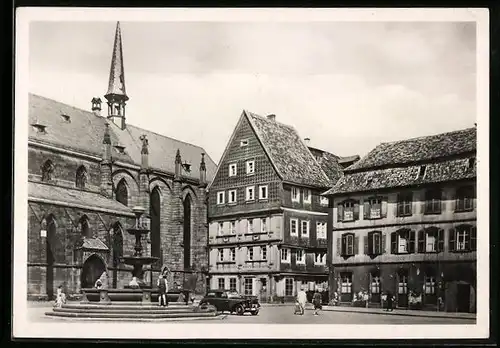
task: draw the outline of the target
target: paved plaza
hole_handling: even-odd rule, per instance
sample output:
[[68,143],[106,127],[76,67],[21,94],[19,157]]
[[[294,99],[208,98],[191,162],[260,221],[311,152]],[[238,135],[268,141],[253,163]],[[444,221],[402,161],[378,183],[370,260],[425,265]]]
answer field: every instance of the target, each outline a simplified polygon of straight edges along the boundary
[[[268,305],[264,304],[257,316],[246,314],[242,316],[228,314],[223,320],[207,320],[202,322],[209,324],[231,323],[236,324],[344,324],[352,325],[353,324],[388,324],[393,325],[397,324],[401,325],[410,324],[433,324],[472,325],[477,322],[473,314],[463,314],[430,312],[399,310],[387,313],[380,309],[373,309],[342,307],[325,307],[325,310],[321,311],[319,316],[314,316],[312,311],[309,307],[303,316],[293,314],[293,305]],[[51,318],[44,315],[45,312],[51,310],[50,303],[41,303],[31,302],[29,305],[29,317],[34,322],[82,322],[77,320]],[[138,322],[137,325],[155,325],[160,324],[159,322]],[[84,320],[84,322],[100,322],[96,320]]]

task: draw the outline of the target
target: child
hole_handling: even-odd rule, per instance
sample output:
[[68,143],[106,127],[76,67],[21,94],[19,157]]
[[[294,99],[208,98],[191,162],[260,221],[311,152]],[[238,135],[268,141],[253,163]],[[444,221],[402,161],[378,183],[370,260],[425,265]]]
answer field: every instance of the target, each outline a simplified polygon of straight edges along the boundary
[[58,289],[57,287],[57,292],[54,307],[60,308],[61,306],[66,303],[66,296],[63,292],[62,289],[62,285],[59,285]]

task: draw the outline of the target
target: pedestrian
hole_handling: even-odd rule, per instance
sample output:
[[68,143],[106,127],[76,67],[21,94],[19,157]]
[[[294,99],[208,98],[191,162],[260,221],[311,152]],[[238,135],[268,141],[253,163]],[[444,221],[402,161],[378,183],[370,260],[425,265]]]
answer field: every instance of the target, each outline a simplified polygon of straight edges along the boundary
[[168,290],[168,285],[166,279],[160,274],[158,278],[157,284],[158,288],[158,296],[159,306],[164,306],[164,307],[168,306],[167,294]]
[[301,286],[301,288],[297,295],[297,301],[300,307],[300,315],[303,315],[305,311],[305,307],[307,302],[307,295],[303,288]]
[[62,285],[59,285],[57,289],[57,292],[54,307],[60,308],[64,304],[66,303],[66,296],[62,289]]
[[320,314],[318,312],[321,308],[322,310],[322,297],[318,290],[317,288],[314,294],[312,302],[313,302],[314,310],[314,315],[317,316]]
[[386,297],[387,295],[387,311],[393,311],[393,302],[394,298],[391,292],[389,291],[388,290]]

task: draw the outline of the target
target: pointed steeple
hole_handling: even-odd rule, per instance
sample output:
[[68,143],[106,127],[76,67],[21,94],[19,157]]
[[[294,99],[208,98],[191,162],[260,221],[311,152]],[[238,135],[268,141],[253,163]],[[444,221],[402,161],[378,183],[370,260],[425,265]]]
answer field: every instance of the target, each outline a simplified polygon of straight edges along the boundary
[[108,102],[108,118],[110,119],[122,129],[126,127],[125,120],[125,108],[126,102],[129,98],[126,93],[122,43],[120,24],[120,22],[117,22],[110,70],[108,90],[105,96]]

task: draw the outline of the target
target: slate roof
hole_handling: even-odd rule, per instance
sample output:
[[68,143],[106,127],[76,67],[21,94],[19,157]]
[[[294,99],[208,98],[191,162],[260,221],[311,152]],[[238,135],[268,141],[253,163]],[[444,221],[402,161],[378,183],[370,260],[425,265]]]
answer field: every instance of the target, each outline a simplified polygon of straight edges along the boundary
[[320,149],[309,147],[309,149],[313,154],[316,160],[319,164],[327,176],[330,180],[330,185],[334,185],[337,181],[343,175],[342,168],[339,163],[339,157],[329,152]]
[[434,135],[415,138],[399,141],[380,144],[362,159],[346,169],[348,171],[393,165],[410,163],[420,161],[428,161],[444,157],[448,157],[465,153],[476,151],[476,128],[468,128],[466,129]]
[[278,173],[284,181],[296,184],[309,186],[326,187],[330,186],[330,181],[301,138],[293,127],[255,114],[245,110],[244,113],[275,167]]
[[44,183],[28,182],[28,201],[39,199],[50,201],[54,203],[59,203],[70,206],[74,205],[87,207],[92,210],[95,210],[100,208],[113,211],[118,213],[122,213],[129,215],[133,213],[131,209],[115,200],[109,199],[98,193],[67,188]]
[[[45,133],[38,132],[34,126],[29,127],[29,139],[37,142],[49,144],[64,148],[73,150],[100,157],[102,156],[103,144],[102,144],[106,118],[53,100],[36,95],[29,94],[29,125],[38,124],[46,126]],[[112,155],[114,159],[139,166],[141,162],[141,152],[142,142],[139,138],[143,133],[147,136],[149,144],[149,161],[150,167],[169,173],[175,173],[175,157],[177,149],[180,149],[183,163],[187,161],[191,166],[191,172],[183,171],[182,175],[195,180],[199,180],[199,166],[201,159],[201,153],[206,153],[205,159],[207,171],[207,181],[211,181],[217,166],[203,148],[165,136],[128,124],[124,131],[110,121],[110,131],[112,146],[120,145],[125,147],[124,154],[114,151]],[[63,114],[71,117],[69,122],[64,120]]]
[[[469,162],[475,157],[476,145],[476,128],[470,128],[463,130],[379,145],[361,160],[344,170],[344,175],[331,189],[323,194],[332,195],[376,190],[387,188],[404,187],[421,184],[435,183],[466,179],[474,179],[476,175],[476,161]],[[426,168],[424,177],[418,176],[423,164]]]
[[436,183],[455,180],[472,179],[476,178],[476,164],[470,171],[468,168],[468,159],[455,159],[447,161],[434,163],[426,165],[426,173],[423,178],[417,179],[420,169],[419,165],[380,169],[359,172],[347,173],[336,183],[334,187],[324,193],[324,195],[341,194],[377,190],[385,188],[389,188],[406,187],[414,185]]

